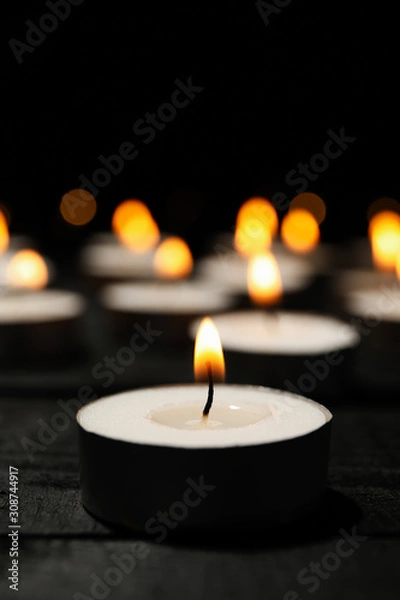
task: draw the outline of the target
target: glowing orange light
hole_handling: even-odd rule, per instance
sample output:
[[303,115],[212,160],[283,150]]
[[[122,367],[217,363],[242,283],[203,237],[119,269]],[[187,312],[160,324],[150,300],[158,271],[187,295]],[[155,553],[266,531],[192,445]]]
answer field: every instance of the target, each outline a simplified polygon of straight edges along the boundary
[[400,213],[400,205],[398,201],[392,198],[388,197],[381,197],[374,201],[370,204],[367,211],[367,217],[369,222],[376,214],[387,211],[391,212]]
[[255,197],[248,200],[242,205],[237,214],[235,230],[234,243],[235,249],[240,253],[246,256],[251,256],[267,250],[271,245],[272,239],[277,232],[278,228],[278,219],[276,211],[273,205],[267,199]]
[[169,237],[160,244],[156,251],[154,258],[154,269],[157,275],[162,278],[171,279],[178,279],[186,277],[190,274],[193,268],[193,260],[192,255],[188,246],[184,240],[178,237]]
[[314,216],[305,209],[295,208],[287,213],[282,221],[281,232],[281,236],[284,244],[292,250],[299,253],[306,253],[311,251],[317,245],[320,238],[319,226]]
[[7,282],[13,287],[26,287],[32,289],[40,289],[46,286],[48,282],[48,270],[44,259],[35,250],[26,249],[16,253],[9,263],[7,270]]
[[59,208],[62,216],[67,223],[77,226],[82,226],[90,222],[95,216],[97,209],[97,204],[93,195],[84,189],[77,188],[71,190],[62,196]]
[[194,366],[195,380],[199,382],[203,382],[208,380],[208,374],[207,365],[210,365],[214,381],[222,382],[225,378],[225,364],[223,352],[219,334],[212,320],[208,316],[201,321],[195,340],[194,355]]
[[248,291],[250,298],[254,304],[260,305],[273,304],[279,301],[282,295],[282,284],[280,272],[275,258],[270,252],[252,257],[249,261],[247,279]]
[[160,236],[159,229],[149,210],[145,204],[138,200],[126,200],[118,206],[114,212],[112,219],[112,229],[122,243],[132,250],[140,253],[148,251],[155,247],[159,240]]
[[400,216],[396,213],[392,211],[381,211],[373,216],[370,221],[368,233],[371,246],[373,261],[377,268],[386,271],[393,271],[395,268],[397,256],[400,250]]
[[7,221],[3,213],[0,210],[0,253],[4,252],[8,248],[9,242],[9,235]]
[[306,210],[313,215],[319,225],[324,221],[326,215],[326,206],[323,200],[317,194],[308,192],[303,192],[294,197],[290,204],[290,210],[297,209],[302,209]]

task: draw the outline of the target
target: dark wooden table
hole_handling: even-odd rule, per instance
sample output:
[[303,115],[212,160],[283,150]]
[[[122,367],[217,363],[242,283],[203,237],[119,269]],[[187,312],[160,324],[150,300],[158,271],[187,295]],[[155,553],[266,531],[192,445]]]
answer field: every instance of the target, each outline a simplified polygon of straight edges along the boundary
[[[0,424],[1,469],[0,480],[0,526],[2,534],[0,596],[4,600],[16,596],[8,586],[9,552],[8,470],[10,465],[19,469],[19,599],[28,600],[101,598],[132,599],[231,599],[290,600],[309,598],[359,600],[371,599],[398,600],[400,589],[399,563],[400,557],[400,406],[396,403],[397,393],[378,392],[353,386],[343,389],[338,402],[330,400],[329,407],[334,414],[331,457],[327,496],[320,512],[289,534],[272,536],[256,533],[240,539],[233,530],[230,535],[216,539],[173,540],[168,536],[161,544],[141,536],[123,535],[98,522],[84,510],[80,497],[77,429],[73,414],[63,420],[64,428],[39,446],[29,446],[27,439],[38,444],[40,434],[60,410],[59,400],[69,401],[85,381],[96,389],[89,369],[106,354],[108,346],[94,325],[95,313],[90,315],[88,325],[93,334],[91,349],[84,364],[52,369],[47,365],[1,373]],[[170,369],[175,356],[162,359],[155,348],[148,351],[146,362],[148,369],[138,369],[116,381],[117,387],[124,389],[175,376]],[[178,364],[181,381],[191,381],[190,358]],[[95,390],[98,395],[110,392],[101,388]],[[260,466],[268,478],[268,466]]]

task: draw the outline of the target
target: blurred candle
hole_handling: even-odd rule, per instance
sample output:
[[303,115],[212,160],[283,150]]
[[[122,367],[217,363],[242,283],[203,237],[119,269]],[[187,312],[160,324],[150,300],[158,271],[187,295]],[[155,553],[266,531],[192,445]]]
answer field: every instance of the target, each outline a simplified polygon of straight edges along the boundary
[[374,215],[369,222],[369,226],[368,233],[371,246],[373,261],[376,268],[385,271],[394,271],[397,257],[400,250],[400,215],[392,211],[381,211]]
[[7,221],[1,210],[0,212],[0,253],[2,253],[6,251],[9,245],[9,235]]
[[8,262],[5,273],[6,277],[6,284],[0,297],[0,355],[4,363],[21,361],[37,369],[37,361],[50,361],[68,356],[70,360],[81,359],[81,319],[87,304],[80,294],[64,290],[54,289],[45,289],[49,281],[49,270],[45,259],[37,252],[31,249],[25,249],[15,253]]
[[315,218],[309,211],[302,208],[294,208],[287,213],[282,221],[281,230],[281,236],[282,240],[286,246],[295,252],[302,253],[307,253],[313,250],[318,244],[320,237],[318,222]]
[[263,253],[250,258],[248,268],[248,293],[253,303],[259,305],[274,304],[280,300],[282,296],[282,283],[280,273],[277,262],[272,253]]
[[149,209],[142,201],[135,199],[123,201],[114,212],[112,219],[112,228],[121,243],[125,245],[134,252],[143,253],[153,249],[158,243],[160,236],[160,231]]
[[276,235],[278,228],[278,219],[276,211],[273,205],[266,198],[255,197],[248,200],[243,204],[237,214],[234,239],[234,244],[236,251],[245,256],[250,256],[266,251],[271,245],[273,237]]
[[189,276],[193,268],[193,259],[189,247],[185,241],[178,237],[172,236],[165,239],[156,249],[154,257],[154,272],[162,279],[181,279]]
[[24,249],[16,253],[11,259],[8,265],[7,272],[7,279],[10,286],[15,288],[42,289],[48,284],[49,278],[48,269],[45,261],[39,253],[31,249]]

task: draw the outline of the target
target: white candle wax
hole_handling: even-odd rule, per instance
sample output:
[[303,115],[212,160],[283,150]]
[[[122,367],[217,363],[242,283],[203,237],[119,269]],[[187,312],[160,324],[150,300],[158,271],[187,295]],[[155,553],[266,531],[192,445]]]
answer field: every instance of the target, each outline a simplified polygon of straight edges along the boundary
[[103,398],[87,405],[78,412],[78,423],[85,431],[116,440],[148,445],[190,448],[217,448],[258,445],[290,439],[305,435],[323,426],[332,418],[331,413],[323,406],[311,400],[286,392],[260,387],[233,385],[216,385],[214,399],[207,422],[202,421],[202,412],[207,396],[207,386],[195,384],[157,387],[127,392]]
[[[291,261],[292,257],[297,262],[308,263],[312,268],[313,272],[324,272],[332,266],[332,258],[336,249],[330,245],[322,242],[309,252],[302,255],[296,254],[291,250],[279,239],[275,238],[270,249],[278,261]],[[234,234],[226,232],[215,235],[210,248],[210,252],[214,251],[219,253],[223,257],[225,252],[229,255],[230,252],[237,254],[234,245]]]
[[119,243],[115,236],[103,234],[95,237],[93,241],[83,248],[81,255],[81,267],[84,273],[94,277],[103,277],[111,279],[137,278],[151,278],[154,276],[153,272],[154,250],[141,253],[135,252]]
[[346,297],[349,292],[362,292],[370,290],[374,290],[379,291],[379,288],[387,286],[397,286],[397,279],[395,274],[390,272],[380,271],[371,267],[372,268],[354,269],[342,269],[337,271],[334,278],[332,291],[342,297]]
[[[232,292],[241,293],[247,293],[247,284],[248,260],[233,251],[226,254],[207,256],[199,261],[196,270],[199,280],[214,282],[219,285],[225,287]],[[282,281],[283,293],[294,292],[303,289],[308,286],[314,274],[314,269],[310,262],[301,257],[294,255],[282,255],[275,256],[276,258]]]
[[77,317],[82,314],[87,304],[81,296],[73,292],[47,289],[39,291],[22,291],[10,292],[0,297],[0,324],[19,324],[24,323],[28,324],[61,321]]
[[382,285],[375,289],[368,289],[349,292],[344,298],[345,307],[349,313],[361,317],[374,320],[378,323],[379,321],[394,322],[400,322],[400,284],[396,281],[392,281],[391,284]]
[[232,306],[233,300],[229,295],[213,287],[193,281],[182,281],[180,282],[136,282],[131,282],[111,284],[104,288],[101,298],[103,305],[108,309],[125,312],[138,312],[172,314],[205,314],[210,312],[223,310]]
[[[224,350],[264,354],[289,355],[322,354],[354,346],[359,342],[359,336],[355,328],[335,318],[316,314],[296,312],[278,312],[256,311],[239,311],[213,316],[213,321],[218,330]],[[189,333],[193,339],[196,334],[199,324],[197,320],[191,324]]]
[[90,275],[103,277],[118,278],[128,278],[133,276],[142,277],[152,276],[153,272],[153,266],[154,252],[138,253],[132,251],[122,246],[114,245],[107,246],[99,245],[93,245],[84,250],[82,257],[82,266],[84,271]]

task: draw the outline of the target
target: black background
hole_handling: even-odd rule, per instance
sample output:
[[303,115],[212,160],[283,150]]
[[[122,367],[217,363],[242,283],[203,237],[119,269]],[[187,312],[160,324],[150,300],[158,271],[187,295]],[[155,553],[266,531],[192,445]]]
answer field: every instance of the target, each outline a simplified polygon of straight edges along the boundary
[[[368,1],[347,3],[292,0],[265,24],[255,3],[180,2],[138,3],[82,1],[32,52],[23,52],[19,65],[9,42],[12,38],[26,44],[29,18],[36,26],[49,9],[43,1],[12,2],[2,10],[2,36],[0,200],[12,214],[11,231],[29,233],[49,251],[73,252],[92,231],[108,230],[113,209],[124,198],[139,197],[149,205],[162,230],[183,235],[195,249],[201,247],[208,232],[231,229],[239,205],[252,194],[261,193],[270,196],[279,190],[293,198],[297,188],[284,182],[287,173],[323,150],[330,129],[355,137],[356,141],[307,188],[321,195],[328,207],[328,216],[322,227],[323,239],[331,241],[367,232],[366,207],[379,196],[400,198],[398,178],[398,56],[397,21],[393,4]],[[57,209],[63,193],[80,185],[79,175],[90,177],[101,164],[98,157],[114,154],[123,142],[134,141],[139,152],[97,195],[98,213],[87,227],[71,227],[61,220]],[[177,77],[186,83],[188,78],[205,89],[147,145],[133,131],[134,122],[170,99]]]

